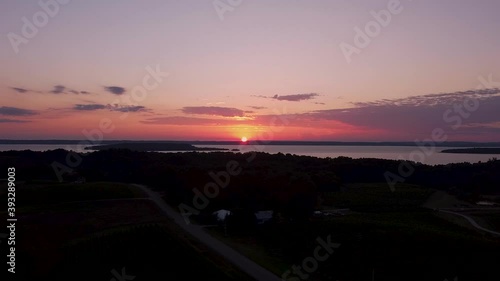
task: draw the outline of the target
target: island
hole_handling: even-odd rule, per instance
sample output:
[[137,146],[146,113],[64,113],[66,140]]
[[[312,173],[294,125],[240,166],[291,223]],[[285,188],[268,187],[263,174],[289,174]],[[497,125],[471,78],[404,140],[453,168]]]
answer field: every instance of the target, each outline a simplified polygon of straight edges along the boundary
[[442,153],[450,153],[469,154],[500,154],[500,148],[466,148],[462,149],[447,149],[440,152]]
[[132,142],[128,143],[119,143],[102,145],[90,146],[84,148],[87,150],[98,150],[121,149],[128,149],[134,151],[146,152],[151,151],[226,151],[229,149],[222,148],[196,147],[190,144],[184,143],[178,143],[156,142]]

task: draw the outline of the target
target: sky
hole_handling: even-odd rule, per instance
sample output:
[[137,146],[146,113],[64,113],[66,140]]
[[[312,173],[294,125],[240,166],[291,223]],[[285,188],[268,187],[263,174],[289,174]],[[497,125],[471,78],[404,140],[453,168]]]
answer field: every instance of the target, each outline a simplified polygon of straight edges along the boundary
[[0,139],[175,140],[237,140],[244,136],[251,140],[384,141],[410,141],[432,139],[434,130],[442,130],[449,141],[498,141],[500,136],[500,29],[500,1],[496,0],[399,0],[274,0],[143,0],[139,1],[59,0],[24,1],[3,0],[0,6]]

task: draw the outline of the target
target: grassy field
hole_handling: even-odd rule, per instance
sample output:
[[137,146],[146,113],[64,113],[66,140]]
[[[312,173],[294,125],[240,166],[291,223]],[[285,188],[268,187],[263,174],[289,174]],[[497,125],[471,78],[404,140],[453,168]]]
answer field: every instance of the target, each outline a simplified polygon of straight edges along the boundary
[[217,238],[246,256],[265,268],[279,276],[286,270],[289,269],[290,265],[280,249],[277,249],[273,247],[269,247],[257,236],[253,232],[246,235],[239,234],[237,235],[230,234],[228,237],[220,228],[212,227],[213,228],[205,228],[211,235]]
[[[228,228],[228,237],[221,228],[208,228],[212,234],[279,276],[294,265],[301,265],[304,259],[312,256],[320,238],[326,240],[328,236],[341,246],[309,276],[307,280],[370,280],[375,270],[376,280],[433,280],[437,281],[452,280],[456,276],[464,280],[498,280],[500,272],[496,264],[500,257],[500,239],[492,237],[447,221],[436,212],[421,207],[432,194],[431,190],[409,185],[399,185],[393,193],[386,184],[352,184],[341,187],[341,191],[321,194],[323,209],[348,208],[353,212],[344,216],[320,218],[298,223],[289,222],[258,228],[245,232],[238,232]],[[191,238],[161,214],[153,204],[135,187],[124,184],[123,183],[49,184],[39,183],[19,186],[17,191],[19,200],[17,236],[19,275],[27,280],[40,278],[48,280],[112,280],[112,269],[121,274],[123,267],[127,274],[141,280],[250,280],[247,276]],[[498,214],[476,214],[493,223],[498,223]]]
[[421,206],[433,192],[426,188],[422,188],[414,185],[398,184],[393,192],[386,183],[362,183],[358,184],[347,184],[342,187],[341,191],[324,193],[324,202],[321,204],[326,208],[332,207],[339,208],[349,208],[354,211],[372,212],[412,210]]
[[80,184],[72,183],[33,184],[27,184],[21,185],[16,188],[17,195],[23,199],[19,201],[21,207],[22,205],[31,206],[39,204],[48,204],[69,202],[78,201],[118,199],[140,198],[144,196],[138,188],[127,184],[102,182],[97,182],[93,183]]
[[126,269],[127,274],[136,276],[138,280],[238,280],[238,275],[233,273],[229,274],[221,269],[216,259],[212,260],[207,258],[211,255],[196,248],[188,246],[180,241],[166,224],[158,223],[111,229],[97,235],[72,243],[64,248],[64,259],[50,275],[54,276],[54,280],[66,280],[70,275],[72,280],[110,280],[113,276],[110,271],[114,269],[121,273],[122,267]]
[[[175,280],[203,279],[212,280],[250,280],[248,276],[244,275],[221,257],[214,254],[182,231],[159,211],[155,204],[146,199],[140,190],[130,185],[100,182],[81,184],[31,184],[18,186],[16,197],[20,206],[17,211],[18,222],[16,227],[17,269],[20,280],[110,280],[114,277],[112,273],[113,269],[120,274],[125,267],[127,275],[137,276],[137,280]],[[186,267],[193,270],[185,271]]]
[[345,186],[341,191],[324,195],[325,209],[336,207],[349,208],[354,211],[349,215],[312,220],[300,223],[285,223],[258,229],[247,233],[235,232],[228,228],[228,237],[224,236],[221,229],[211,229],[218,233],[218,237],[259,263],[280,275],[295,265],[301,265],[304,259],[313,255],[318,238],[326,239],[330,235],[332,241],[341,245],[327,260],[319,264],[318,270],[310,274],[308,280],[370,280],[374,270],[378,280],[431,280],[442,281],[446,279],[451,280],[456,276],[461,280],[478,280],[476,276],[481,276],[480,280],[500,280],[500,271],[494,262],[500,260],[500,239],[485,235],[449,222],[441,218],[437,212],[420,207],[433,192],[429,190],[413,186],[400,185],[393,194],[385,184],[361,184]]

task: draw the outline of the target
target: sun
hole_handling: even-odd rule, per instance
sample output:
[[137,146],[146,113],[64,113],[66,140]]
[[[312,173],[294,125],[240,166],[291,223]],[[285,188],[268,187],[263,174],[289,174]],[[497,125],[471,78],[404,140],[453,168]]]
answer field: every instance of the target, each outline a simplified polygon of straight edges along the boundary
[[247,137],[243,136],[241,139],[242,142],[245,143],[248,141]]

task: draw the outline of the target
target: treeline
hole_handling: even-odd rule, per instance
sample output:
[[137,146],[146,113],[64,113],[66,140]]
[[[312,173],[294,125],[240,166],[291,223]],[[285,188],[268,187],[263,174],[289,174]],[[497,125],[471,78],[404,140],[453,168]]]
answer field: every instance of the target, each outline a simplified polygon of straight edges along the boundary
[[[210,153],[191,152],[177,153],[136,152],[124,149],[116,150],[109,150],[80,154],[59,149],[45,152],[21,151],[0,152],[0,167],[4,172],[9,167],[15,167],[17,180],[33,181],[40,180],[58,181],[60,177],[64,181],[75,181],[83,177],[88,181],[106,181],[140,183],[148,185],[165,192],[169,201],[174,204],[192,203],[194,187],[202,192],[207,183],[216,182],[213,175],[227,171],[228,163],[237,164],[239,174],[230,176],[228,185],[221,189],[216,197],[210,199],[210,205],[203,211],[210,211],[221,208],[244,208],[254,210],[279,209],[291,216],[299,216],[312,212],[316,204],[317,192],[327,192],[338,191],[344,183],[375,183],[386,182],[386,172],[399,175],[400,161],[373,159],[353,159],[345,157],[333,158],[319,158],[286,154],[214,152]],[[491,160],[487,162],[473,164],[465,163],[432,166],[413,163],[405,163],[415,169],[411,175],[403,177],[406,183],[444,190],[451,190],[460,195],[475,196],[482,194],[500,194],[500,160]]]

